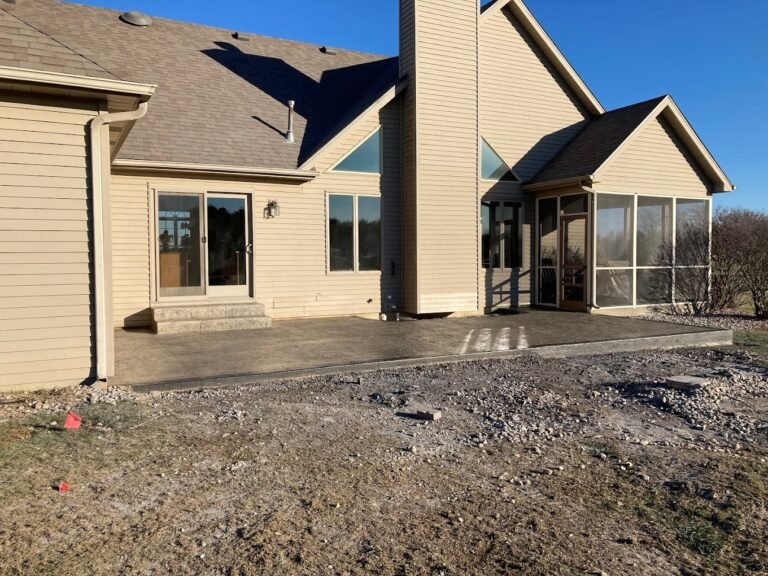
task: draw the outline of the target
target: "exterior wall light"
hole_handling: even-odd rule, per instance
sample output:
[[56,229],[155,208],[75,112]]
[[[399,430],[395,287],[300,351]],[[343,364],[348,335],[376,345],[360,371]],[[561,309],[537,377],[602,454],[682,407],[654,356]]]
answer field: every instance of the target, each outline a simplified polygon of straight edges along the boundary
[[277,200],[269,200],[264,210],[264,217],[268,219],[276,218],[280,216],[280,208],[279,204]]

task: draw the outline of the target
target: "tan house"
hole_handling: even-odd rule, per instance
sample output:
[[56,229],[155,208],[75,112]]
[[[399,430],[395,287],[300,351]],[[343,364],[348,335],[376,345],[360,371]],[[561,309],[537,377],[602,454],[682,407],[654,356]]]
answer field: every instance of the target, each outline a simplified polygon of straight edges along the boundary
[[[669,96],[607,113],[520,0],[498,0],[478,9],[478,0],[401,0],[400,57],[389,58],[50,0],[0,0],[0,390],[68,385],[113,375],[114,329],[153,326],[158,333],[268,327],[272,319],[399,313],[415,315],[480,314],[497,308],[533,305],[613,314],[687,297],[679,279],[709,276],[708,243],[712,195],[734,188]],[[693,236],[706,244],[704,251],[686,249]]]

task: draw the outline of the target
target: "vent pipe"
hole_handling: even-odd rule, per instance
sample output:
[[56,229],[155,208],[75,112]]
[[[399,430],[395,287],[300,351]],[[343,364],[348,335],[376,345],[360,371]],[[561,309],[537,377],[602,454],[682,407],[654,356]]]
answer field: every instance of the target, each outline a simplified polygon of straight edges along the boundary
[[295,101],[291,100],[288,103],[288,129],[285,138],[287,143],[291,143],[291,144],[295,142],[294,135],[294,115]]

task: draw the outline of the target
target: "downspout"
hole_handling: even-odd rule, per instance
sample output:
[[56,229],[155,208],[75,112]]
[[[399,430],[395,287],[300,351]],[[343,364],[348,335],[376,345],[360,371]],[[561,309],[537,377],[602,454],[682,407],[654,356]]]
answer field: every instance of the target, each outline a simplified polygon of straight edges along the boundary
[[148,108],[148,102],[141,102],[134,111],[98,115],[90,123],[91,173],[93,196],[94,254],[95,319],[96,353],[96,373],[98,380],[106,380],[108,373],[108,337],[108,320],[106,316],[106,288],[104,242],[103,185],[103,177],[101,133],[101,127],[112,123],[139,120],[146,115]]

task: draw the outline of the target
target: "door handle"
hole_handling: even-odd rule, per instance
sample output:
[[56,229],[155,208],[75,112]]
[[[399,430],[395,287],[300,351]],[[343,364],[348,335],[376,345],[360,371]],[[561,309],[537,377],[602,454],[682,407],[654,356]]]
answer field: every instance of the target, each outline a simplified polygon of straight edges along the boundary
[[246,253],[249,254],[253,254],[253,245],[252,243],[248,243],[246,247]]

